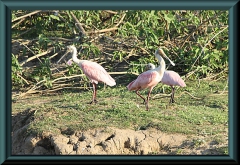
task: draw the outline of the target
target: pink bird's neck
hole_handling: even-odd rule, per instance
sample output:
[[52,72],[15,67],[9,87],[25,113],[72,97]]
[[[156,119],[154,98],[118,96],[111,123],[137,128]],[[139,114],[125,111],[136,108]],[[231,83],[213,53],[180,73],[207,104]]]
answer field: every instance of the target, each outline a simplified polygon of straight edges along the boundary
[[163,75],[165,70],[166,66],[165,62],[161,56],[159,56],[161,55],[157,56],[157,58],[159,62],[160,66],[159,64],[159,67],[156,68],[156,71],[161,75]]
[[82,63],[88,60],[81,60],[77,58],[77,51],[75,47],[72,49],[72,60],[77,64],[78,64],[80,67]]
[[75,63],[79,63],[80,60],[77,58],[77,51],[75,47],[72,49],[72,59]]

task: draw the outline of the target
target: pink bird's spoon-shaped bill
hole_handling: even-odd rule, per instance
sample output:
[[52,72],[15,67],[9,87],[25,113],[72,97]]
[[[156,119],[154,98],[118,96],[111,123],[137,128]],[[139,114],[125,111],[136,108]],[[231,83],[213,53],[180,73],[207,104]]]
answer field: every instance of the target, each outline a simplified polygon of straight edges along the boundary
[[68,59],[67,65],[72,65],[73,62],[71,58],[69,61]]

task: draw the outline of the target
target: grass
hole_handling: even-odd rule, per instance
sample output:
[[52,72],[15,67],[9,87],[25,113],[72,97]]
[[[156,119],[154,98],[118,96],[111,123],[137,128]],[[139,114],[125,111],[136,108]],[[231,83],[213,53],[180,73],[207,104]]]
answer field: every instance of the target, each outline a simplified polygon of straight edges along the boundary
[[[203,81],[199,83],[198,81],[186,82],[187,87],[177,89],[175,96],[176,103],[169,105],[169,97],[162,97],[164,98],[157,97],[149,101],[150,110],[146,111],[143,101],[133,92],[127,91],[125,86],[118,85],[115,87],[111,87],[99,85],[97,96],[99,103],[91,105],[87,103],[91,102],[92,90],[82,91],[66,91],[54,96],[34,96],[19,100],[12,104],[12,113],[15,114],[29,109],[34,110],[34,119],[30,124],[27,130],[30,133],[40,134],[44,132],[57,132],[65,130],[70,130],[75,131],[80,130],[84,130],[101,127],[109,127],[128,128],[137,130],[141,130],[151,128],[155,128],[164,132],[200,135],[205,135],[209,134],[214,135],[225,132],[228,127],[228,95],[216,93],[223,90],[226,85],[227,80],[215,81]],[[160,93],[163,85],[159,84],[153,91],[151,97]],[[187,91],[196,97],[203,98],[200,100],[195,99],[183,91]],[[147,90],[141,92],[145,97],[147,94]]]

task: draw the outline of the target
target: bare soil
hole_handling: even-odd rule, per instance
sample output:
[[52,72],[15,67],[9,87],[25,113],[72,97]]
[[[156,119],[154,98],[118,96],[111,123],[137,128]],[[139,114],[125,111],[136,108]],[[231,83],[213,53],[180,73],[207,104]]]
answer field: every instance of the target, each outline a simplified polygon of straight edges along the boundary
[[29,123],[34,120],[34,111],[27,110],[23,113],[19,113],[12,116],[12,154],[15,155],[107,155],[179,155],[224,155],[223,149],[228,146],[227,134],[226,139],[223,143],[211,140],[206,136],[197,136],[177,134],[167,134],[155,129],[139,130],[122,129],[114,128],[102,128],[78,132],[66,129],[67,130],[61,130],[59,134],[49,132],[45,132],[40,135],[33,135],[26,133]]

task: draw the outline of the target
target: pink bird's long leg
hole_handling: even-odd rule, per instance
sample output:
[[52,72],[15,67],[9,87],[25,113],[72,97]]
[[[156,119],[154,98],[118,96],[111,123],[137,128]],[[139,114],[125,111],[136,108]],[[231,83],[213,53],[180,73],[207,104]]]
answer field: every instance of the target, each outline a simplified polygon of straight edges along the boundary
[[142,98],[144,102],[142,103],[146,103],[146,99],[141,95],[139,94],[139,90],[136,90],[136,94]]
[[92,102],[91,100],[90,104],[95,103],[97,103],[96,97],[97,91],[96,84],[95,83],[91,83],[93,84],[93,89]]
[[170,103],[174,103],[175,101],[174,100],[175,88],[172,86],[171,85],[172,91],[171,96]]
[[148,112],[149,109],[148,104],[150,95],[153,88],[151,87],[148,93],[146,105],[146,109]]

